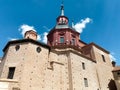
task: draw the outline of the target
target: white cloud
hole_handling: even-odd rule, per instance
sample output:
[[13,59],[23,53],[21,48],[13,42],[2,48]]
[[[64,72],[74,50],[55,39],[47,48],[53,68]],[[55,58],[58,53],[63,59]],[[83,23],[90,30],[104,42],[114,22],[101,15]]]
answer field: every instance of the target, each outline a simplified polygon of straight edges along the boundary
[[43,29],[46,29],[44,30],[48,32],[44,32],[44,33],[40,35],[42,36],[41,41],[45,43],[46,45],[47,43],[47,37],[48,33],[51,29],[46,26],[43,26]]
[[[19,31],[20,31],[22,36],[24,37],[25,32],[31,30],[35,31],[36,32],[35,28],[33,27],[35,26],[30,26],[26,24],[24,24],[20,26]],[[41,36],[39,35],[37,35],[37,40],[41,40]]]
[[47,26],[43,26],[44,29],[48,31],[50,31],[50,30]]
[[44,36],[42,38],[42,42],[47,43],[47,38],[48,32],[44,32],[42,36]]
[[85,19],[83,21],[83,19],[79,22],[74,25],[74,27],[76,30],[77,31],[80,33],[82,33],[83,30],[86,26],[86,24],[91,22],[93,20],[89,18],[87,18]]
[[31,30],[35,31],[36,32],[36,30],[34,28],[34,26],[30,26],[26,24],[24,24],[20,26],[19,31],[21,31],[22,36],[24,37],[25,32]]
[[109,54],[111,61],[116,61],[115,54],[116,53],[111,52],[113,53],[110,53],[110,56]]
[[41,35],[37,35],[37,40],[41,40]]
[[17,40],[19,39],[17,38],[8,38],[8,40],[12,41]]

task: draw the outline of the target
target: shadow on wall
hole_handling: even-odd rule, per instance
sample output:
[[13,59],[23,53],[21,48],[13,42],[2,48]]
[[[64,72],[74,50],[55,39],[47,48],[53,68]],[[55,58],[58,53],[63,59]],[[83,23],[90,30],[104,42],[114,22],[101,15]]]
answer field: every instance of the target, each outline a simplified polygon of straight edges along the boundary
[[111,79],[108,85],[109,89],[110,90],[117,90],[117,88],[114,80]]

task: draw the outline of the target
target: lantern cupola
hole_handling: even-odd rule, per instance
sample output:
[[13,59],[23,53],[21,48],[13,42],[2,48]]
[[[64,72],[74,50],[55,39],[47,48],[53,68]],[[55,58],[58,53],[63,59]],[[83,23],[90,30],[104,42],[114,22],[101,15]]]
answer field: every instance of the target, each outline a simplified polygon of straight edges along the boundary
[[79,34],[80,36],[79,32],[78,32],[71,26],[69,26],[69,20],[64,14],[64,6],[62,2],[61,8],[61,12],[59,16],[58,16],[56,20],[56,24],[54,28],[48,33],[47,38],[48,41],[47,42],[48,45],[55,48],[60,47],[66,46],[64,47],[70,46],[74,46],[79,47]]

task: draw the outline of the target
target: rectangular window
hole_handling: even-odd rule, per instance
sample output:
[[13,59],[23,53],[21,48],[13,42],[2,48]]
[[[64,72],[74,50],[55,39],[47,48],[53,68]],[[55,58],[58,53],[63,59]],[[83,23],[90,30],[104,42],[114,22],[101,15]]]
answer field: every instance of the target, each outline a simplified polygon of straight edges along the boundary
[[72,45],[75,45],[75,39],[73,37],[72,41]]
[[116,73],[118,74],[116,75],[120,75],[120,71]]
[[64,37],[60,37],[60,43],[64,43]]
[[85,87],[88,87],[88,82],[87,78],[84,78],[84,83]]
[[102,55],[102,58],[105,63],[106,61],[104,55]]
[[82,67],[85,71],[85,63],[82,63]]
[[9,79],[13,79],[14,73],[15,71],[15,67],[9,67],[8,78]]
[[17,87],[13,87],[12,90],[19,90],[21,89]]

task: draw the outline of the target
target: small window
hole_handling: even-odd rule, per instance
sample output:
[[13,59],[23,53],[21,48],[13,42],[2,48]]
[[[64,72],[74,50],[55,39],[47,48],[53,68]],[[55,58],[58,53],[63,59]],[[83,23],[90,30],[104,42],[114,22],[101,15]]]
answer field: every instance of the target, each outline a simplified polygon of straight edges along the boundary
[[72,41],[72,45],[75,45],[75,39],[73,37]]
[[15,71],[15,67],[9,67],[8,78],[9,79],[13,79],[14,73]]
[[87,78],[84,78],[84,83],[85,87],[88,87],[88,82]]
[[12,90],[19,90],[21,89],[17,87],[13,87]]
[[64,43],[64,37],[60,37],[60,43]]
[[85,71],[85,63],[82,63],[82,67]]
[[104,55],[102,55],[102,58],[105,63],[106,61]]
[[116,75],[120,75],[120,71],[116,73],[118,74]]
[[15,48],[17,52],[20,48],[20,45],[16,45]]
[[39,47],[37,47],[36,50],[39,54],[41,50],[41,48]]

